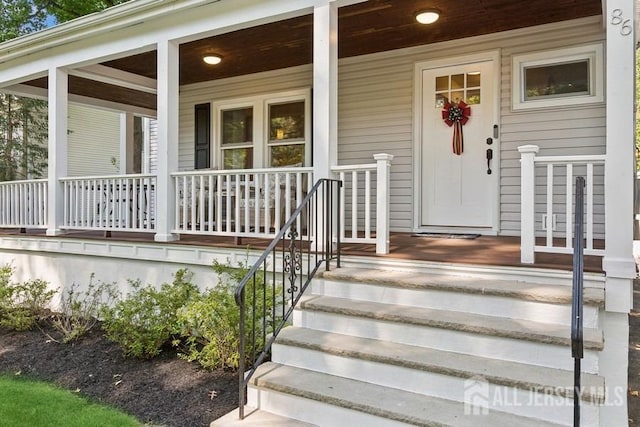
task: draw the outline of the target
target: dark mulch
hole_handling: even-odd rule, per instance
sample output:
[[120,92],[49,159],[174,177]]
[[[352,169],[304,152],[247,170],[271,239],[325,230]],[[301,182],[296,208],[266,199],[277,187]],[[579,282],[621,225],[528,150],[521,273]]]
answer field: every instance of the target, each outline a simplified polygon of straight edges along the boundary
[[628,371],[629,393],[628,397],[629,417],[629,426],[636,426],[640,425],[640,280],[636,279],[634,282],[634,308],[629,317],[629,366]]
[[97,326],[75,344],[59,344],[48,339],[40,329],[17,333],[0,328],[0,372],[12,374],[53,382],[65,388],[76,391],[95,400],[118,408],[135,416],[141,421],[164,426],[208,426],[212,421],[237,407],[237,374],[226,371],[205,371],[196,364],[177,359],[173,350],[167,349],[158,357],[149,361],[122,357],[120,349],[103,337],[101,330]]

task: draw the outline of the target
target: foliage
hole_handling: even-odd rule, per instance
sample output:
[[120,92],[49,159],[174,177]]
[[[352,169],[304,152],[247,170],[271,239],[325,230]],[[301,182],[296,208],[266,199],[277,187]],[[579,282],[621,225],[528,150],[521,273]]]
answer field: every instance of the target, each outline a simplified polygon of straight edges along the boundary
[[2,0],[0,3],[0,42],[4,41],[44,28],[45,25],[46,11],[35,7],[31,0]]
[[142,287],[140,281],[129,281],[134,290],[125,299],[117,301],[113,307],[106,307],[102,310],[103,328],[107,338],[118,343],[122,348],[124,355],[142,358],[151,358],[160,353],[162,346],[166,344],[179,329],[177,325],[177,313],[190,299],[198,294],[198,290],[191,282],[191,273],[185,269],[177,271],[171,284],[166,283],[162,284],[159,290],[150,285]]
[[116,283],[94,282],[94,274],[91,274],[88,286],[85,291],[80,291],[78,285],[74,283],[71,287],[65,290],[62,296],[60,310],[52,316],[52,325],[54,329],[60,333],[62,342],[67,343],[71,342],[79,338],[94,327],[102,310],[112,305],[118,295],[115,287]]
[[81,16],[100,11],[107,8],[128,1],[126,0],[34,0],[33,2],[40,10],[44,10],[49,14],[55,17],[58,22],[62,22],[77,18]]
[[57,291],[48,289],[48,282],[40,279],[35,279],[27,281],[23,283],[17,283],[10,281],[15,269],[9,265],[0,266],[0,326],[6,327],[20,331],[30,329],[46,315],[46,306]]
[[[239,329],[240,311],[234,299],[234,291],[248,270],[246,264],[241,263],[236,267],[215,261],[213,267],[219,278],[217,286],[193,300],[179,312],[178,317],[182,336],[186,337],[182,343],[182,357],[190,361],[198,361],[203,367],[212,369],[221,368],[239,368]],[[253,357],[263,349],[267,335],[273,331],[273,323],[281,319],[274,315],[274,306],[277,300],[273,296],[281,293],[281,288],[265,284],[264,276],[260,272],[254,281],[250,281],[245,292],[253,296],[255,291],[255,305],[248,304],[246,311],[246,322],[247,363],[254,363]],[[255,342],[250,338],[255,337]]]
[[109,427],[141,426],[141,423],[131,416],[105,406],[93,403],[84,398],[69,391],[63,390],[42,382],[30,381],[15,377],[6,376],[0,376],[0,425],[7,426],[35,426],[68,427],[100,426]]

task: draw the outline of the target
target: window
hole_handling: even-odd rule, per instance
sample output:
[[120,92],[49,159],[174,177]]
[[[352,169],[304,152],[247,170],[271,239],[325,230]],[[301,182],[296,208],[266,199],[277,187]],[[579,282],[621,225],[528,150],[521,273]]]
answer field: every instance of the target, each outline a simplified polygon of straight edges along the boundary
[[455,102],[463,101],[469,105],[475,105],[480,104],[481,100],[481,73],[476,71],[463,74],[445,75],[437,76],[435,83],[436,88],[435,101],[435,109],[442,109],[448,100]]
[[300,90],[279,94],[264,95],[237,100],[223,101],[214,104],[216,121],[214,133],[216,142],[217,154],[213,163],[224,169],[245,169],[267,167],[301,166],[310,164],[311,153],[310,134],[310,90]]
[[513,77],[512,103],[515,110],[596,103],[604,101],[603,84],[603,53],[602,46],[598,44],[559,50],[513,56],[512,72]]

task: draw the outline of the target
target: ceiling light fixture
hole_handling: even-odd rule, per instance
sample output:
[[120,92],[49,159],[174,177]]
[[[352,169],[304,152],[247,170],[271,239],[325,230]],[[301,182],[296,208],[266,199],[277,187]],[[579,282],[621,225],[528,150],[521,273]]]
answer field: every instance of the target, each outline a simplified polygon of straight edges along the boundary
[[437,9],[427,9],[417,13],[415,17],[418,22],[422,24],[433,24],[439,19],[440,13]]
[[215,65],[219,64],[222,60],[223,59],[219,56],[215,55],[207,55],[209,56],[205,56],[203,59],[204,62],[210,65]]

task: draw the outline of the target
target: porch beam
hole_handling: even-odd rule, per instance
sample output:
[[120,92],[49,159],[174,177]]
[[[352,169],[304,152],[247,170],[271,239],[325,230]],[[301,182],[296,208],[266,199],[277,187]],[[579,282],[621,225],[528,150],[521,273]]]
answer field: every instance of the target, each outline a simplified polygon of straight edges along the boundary
[[158,77],[157,112],[158,125],[157,132],[157,195],[155,220],[156,224],[156,231],[155,240],[164,242],[179,240],[179,235],[171,232],[175,225],[175,208],[176,198],[175,189],[170,174],[178,171],[178,125],[179,119],[178,115],[179,93],[179,46],[174,40],[164,40],[157,43],[157,73]]
[[48,82],[48,186],[47,228],[46,235],[53,236],[63,234],[64,197],[62,185],[59,179],[67,175],[67,142],[68,92],[68,73],[62,69],[53,67],[49,69]]

